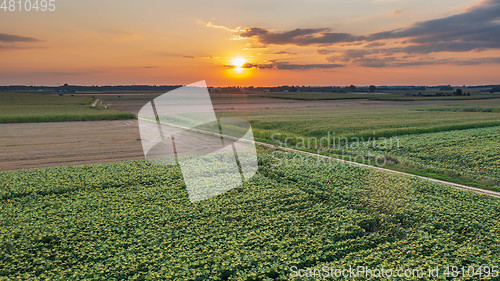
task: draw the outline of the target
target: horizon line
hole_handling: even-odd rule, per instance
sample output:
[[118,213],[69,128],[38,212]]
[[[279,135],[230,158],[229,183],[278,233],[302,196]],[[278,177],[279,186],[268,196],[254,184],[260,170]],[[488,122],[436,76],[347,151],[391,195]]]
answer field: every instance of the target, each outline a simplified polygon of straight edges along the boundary
[[[297,88],[304,87],[308,87],[325,88],[332,87],[343,88],[352,86],[359,87],[368,87],[372,86],[381,87],[424,87],[428,88],[445,86],[458,87],[483,87],[500,86],[500,82],[499,84],[480,84],[468,85],[464,84],[460,85],[445,84],[423,85],[414,84],[388,85],[378,85],[374,84],[366,85],[356,85],[352,84],[340,85],[289,85],[267,86],[257,86],[253,85],[243,86],[238,85],[230,86],[206,86],[209,88],[266,88],[293,87]],[[159,85],[147,84],[118,84],[96,85],[88,85],[68,84],[67,87],[89,87],[87,88],[96,87],[177,87],[186,86],[183,84],[163,84]],[[13,87],[52,88],[65,87],[65,85],[32,85],[14,84],[9,85],[0,85],[0,87]]]

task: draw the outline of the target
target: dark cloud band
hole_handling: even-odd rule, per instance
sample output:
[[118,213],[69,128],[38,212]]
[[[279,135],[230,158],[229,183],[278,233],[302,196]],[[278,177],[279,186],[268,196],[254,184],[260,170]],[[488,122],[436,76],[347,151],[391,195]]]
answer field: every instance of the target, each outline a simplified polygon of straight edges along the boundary
[[409,27],[360,36],[348,33],[333,33],[327,28],[304,29],[299,28],[288,31],[277,32],[257,27],[249,28],[238,35],[244,38],[254,38],[262,44],[309,46],[314,45],[326,46],[340,43],[361,42],[368,42],[367,47],[378,47],[384,44],[380,40],[401,39],[406,39],[407,46],[400,49],[401,52],[425,54],[435,52],[462,52],[500,48],[500,0],[489,0],[460,14],[438,19],[416,23]]
[[[321,64],[291,64],[287,62],[280,62],[272,61],[274,62],[259,64],[247,63],[242,66],[242,68],[249,69],[253,68],[256,69],[270,69],[293,70],[297,70],[318,69],[329,69],[342,67],[345,65],[333,63]],[[231,65],[225,65],[226,68],[234,69],[237,66]]]
[[40,42],[40,40],[32,37],[27,37],[15,35],[0,33],[0,42],[8,43],[23,42]]

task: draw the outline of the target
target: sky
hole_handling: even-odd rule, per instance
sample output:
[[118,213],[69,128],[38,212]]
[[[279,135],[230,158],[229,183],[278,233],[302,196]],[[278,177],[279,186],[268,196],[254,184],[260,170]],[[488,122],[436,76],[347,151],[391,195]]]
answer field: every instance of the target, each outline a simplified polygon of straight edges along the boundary
[[251,86],[304,85],[318,86],[337,85],[471,85],[500,84],[500,0],[261,0],[245,1],[223,0],[188,0],[182,1],[148,0],[93,0],[79,1],[55,0],[55,11],[20,11],[16,5],[16,11],[0,10],[0,85],[60,85],[65,83],[81,85],[116,85],[123,84],[180,85],[205,80],[209,86]]

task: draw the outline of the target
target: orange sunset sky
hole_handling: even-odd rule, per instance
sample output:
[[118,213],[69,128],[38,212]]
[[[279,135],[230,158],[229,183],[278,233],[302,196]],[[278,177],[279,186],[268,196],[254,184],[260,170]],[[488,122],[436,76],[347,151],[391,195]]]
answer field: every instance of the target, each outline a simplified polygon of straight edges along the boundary
[[56,85],[66,83],[84,85],[149,84],[186,84],[205,79],[210,86],[338,85],[463,85],[499,84],[500,58],[500,0],[479,1],[475,0],[294,0],[215,1],[199,0],[187,1],[133,0],[81,1],[57,0],[55,12],[0,11],[0,85]]

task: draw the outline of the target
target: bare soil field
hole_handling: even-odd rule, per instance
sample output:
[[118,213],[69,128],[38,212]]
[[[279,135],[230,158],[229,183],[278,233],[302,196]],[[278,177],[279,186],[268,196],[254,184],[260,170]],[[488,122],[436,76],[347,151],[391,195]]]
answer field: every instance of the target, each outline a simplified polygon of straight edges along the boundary
[[[0,170],[12,170],[76,165],[144,159],[138,124],[137,120],[117,121],[68,122],[40,123],[0,124],[2,135],[0,139]],[[210,153],[220,148],[221,142],[220,138],[194,132],[188,132],[172,127],[163,125],[162,129],[174,135],[177,143],[176,152],[179,157],[193,155],[198,155]],[[170,138],[164,145],[168,146],[171,142]],[[173,154],[166,156],[172,159]]]
[[143,154],[136,120],[118,121],[67,122],[41,123],[0,124],[0,130],[2,134],[0,141],[0,170],[11,170],[97,163],[143,158]]

